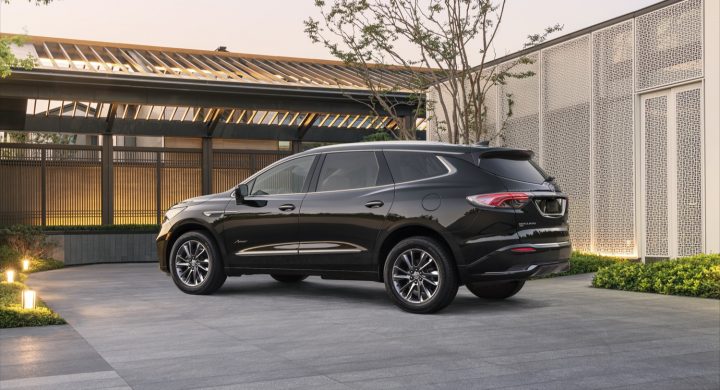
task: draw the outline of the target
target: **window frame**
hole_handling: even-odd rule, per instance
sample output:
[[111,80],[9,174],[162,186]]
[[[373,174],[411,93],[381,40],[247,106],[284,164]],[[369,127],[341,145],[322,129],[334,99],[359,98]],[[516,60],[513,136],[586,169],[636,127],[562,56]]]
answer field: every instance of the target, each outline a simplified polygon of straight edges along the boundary
[[[255,173],[240,184],[246,184],[249,188],[249,194],[246,199],[264,198],[278,196],[299,195],[308,193],[310,183],[315,174],[319,160],[317,152],[312,154],[306,154],[288,157],[287,159],[283,159],[276,162]],[[250,195],[258,178],[267,172],[281,165],[291,162],[300,158],[304,158],[307,157],[313,157],[308,173],[303,182],[301,192],[297,192],[277,194]]]
[[[317,166],[313,174],[312,180],[308,189],[308,193],[322,193],[343,192],[360,190],[364,190],[383,187],[394,185],[386,160],[381,150],[373,149],[364,149],[360,150],[343,150],[324,152],[318,160]],[[374,186],[370,186],[337,190],[318,191],[319,180],[320,174],[324,165],[327,155],[339,153],[352,153],[354,152],[367,152],[374,153],[375,155],[378,166],[378,177]]]
[[[412,183],[435,179],[447,176],[454,174],[457,170],[446,158],[439,153],[435,151],[427,150],[413,150],[391,149],[383,150],[383,155],[388,152],[413,153],[419,153],[432,154],[432,157],[436,158],[447,171],[442,174],[419,179],[410,180],[406,181],[396,181],[393,176],[393,180],[396,185],[401,184]],[[388,169],[391,173],[389,166],[389,162],[387,162]]]

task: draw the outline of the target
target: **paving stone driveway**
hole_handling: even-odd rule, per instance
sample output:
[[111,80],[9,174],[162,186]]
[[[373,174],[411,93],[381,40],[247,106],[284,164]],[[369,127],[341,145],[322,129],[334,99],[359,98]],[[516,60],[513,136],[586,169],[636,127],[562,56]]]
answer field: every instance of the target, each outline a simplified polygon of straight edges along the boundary
[[297,285],[283,285],[263,275],[232,278],[214,296],[191,296],[183,294],[152,264],[113,264],[69,268],[32,275],[29,282],[50,305],[65,317],[71,326],[5,330],[0,337],[0,388],[92,388],[179,389],[200,387],[278,389],[294,388],[329,389],[447,388],[452,389],[489,388],[541,388],[716,389],[720,387],[720,301],[612,291],[589,288],[590,275],[531,281],[517,297],[501,302],[479,300],[462,288],[453,305],[437,315],[425,316],[402,313],[387,300],[381,283],[309,280]]

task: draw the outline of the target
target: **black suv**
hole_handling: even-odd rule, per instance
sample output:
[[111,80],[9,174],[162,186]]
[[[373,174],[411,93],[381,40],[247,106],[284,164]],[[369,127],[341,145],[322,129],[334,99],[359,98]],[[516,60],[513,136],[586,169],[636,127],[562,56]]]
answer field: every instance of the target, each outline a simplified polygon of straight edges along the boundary
[[157,241],[160,268],[171,275],[175,283],[182,291],[192,294],[209,294],[221,287],[227,277],[248,274],[269,274],[278,281],[288,283],[300,282],[310,275],[319,275],[323,278],[365,280],[384,282],[389,297],[402,309],[416,313],[429,313],[442,309],[453,300],[461,284],[478,297],[500,299],[515,295],[529,277],[567,270],[571,251],[567,221],[567,198],[532,159],[533,153],[527,150],[420,142],[374,142],[320,147],[282,159],[252,176],[230,191],[183,201],[168,210]]

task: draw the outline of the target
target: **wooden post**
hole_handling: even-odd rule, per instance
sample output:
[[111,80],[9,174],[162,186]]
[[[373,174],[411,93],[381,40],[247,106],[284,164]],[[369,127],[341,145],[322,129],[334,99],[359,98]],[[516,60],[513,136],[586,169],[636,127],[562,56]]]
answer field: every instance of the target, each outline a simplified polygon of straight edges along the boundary
[[113,224],[113,206],[114,208],[113,193],[114,184],[113,177],[113,136],[109,133],[102,134],[101,164],[102,186],[102,200],[101,204],[102,210],[102,216],[101,223],[104,225],[108,225]]
[[202,140],[202,156],[201,160],[202,168],[202,193],[205,195],[212,193],[212,188],[213,154],[212,137],[203,137]]

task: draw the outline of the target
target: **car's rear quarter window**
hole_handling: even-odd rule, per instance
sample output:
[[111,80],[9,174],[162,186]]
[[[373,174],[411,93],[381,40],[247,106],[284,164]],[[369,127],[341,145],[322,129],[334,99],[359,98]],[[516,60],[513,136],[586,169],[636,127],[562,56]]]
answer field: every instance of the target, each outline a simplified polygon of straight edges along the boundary
[[394,182],[399,183],[430,178],[443,175],[448,173],[448,169],[438,158],[434,153],[407,151],[384,151]]
[[507,179],[539,184],[545,182],[545,176],[541,170],[531,160],[525,159],[513,159],[507,158],[494,157],[490,158],[481,158],[479,162],[480,168],[488,172]]

